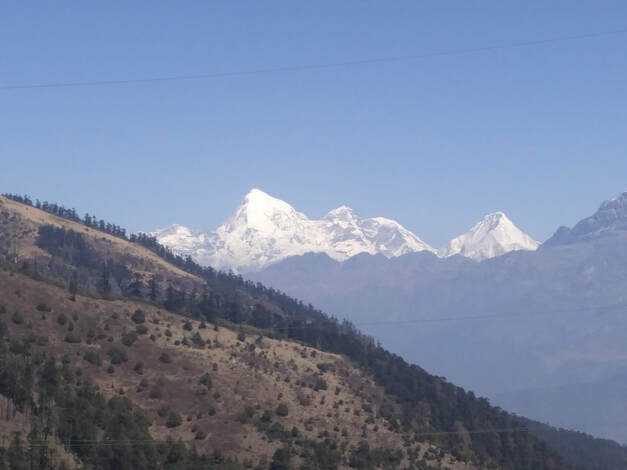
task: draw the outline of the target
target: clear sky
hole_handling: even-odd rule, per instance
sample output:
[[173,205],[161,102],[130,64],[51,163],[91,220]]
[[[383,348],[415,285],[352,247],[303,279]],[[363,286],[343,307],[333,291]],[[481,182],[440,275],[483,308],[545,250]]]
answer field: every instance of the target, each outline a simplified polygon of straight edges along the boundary
[[[561,224],[570,225],[594,211],[600,202],[627,189],[627,33],[531,46],[403,61],[192,80],[81,87],[0,90],[0,192],[19,192],[86,210],[133,230],[149,230],[177,223],[210,230],[220,225],[250,188],[257,187],[287,201],[313,218],[345,203],[362,215],[394,218],[435,247],[462,232],[488,212],[502,210],[525,231],[543,241]],[[627,1],[432,2],[390,2],[370,1],[314,2],[192,1],[28,2],[8,0],[0,8],[0,86],[59,82],[114,80],[265,69],[411,55],[513,43],[627,28]]]

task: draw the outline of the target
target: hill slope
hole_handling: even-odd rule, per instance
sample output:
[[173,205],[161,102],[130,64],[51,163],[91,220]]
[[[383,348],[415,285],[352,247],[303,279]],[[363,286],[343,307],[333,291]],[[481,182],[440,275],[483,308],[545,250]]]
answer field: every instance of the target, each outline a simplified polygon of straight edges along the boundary
[[[250,447],[250,458],[259,462],[272,453],[272,458],[306,462],[328,457],[333,459],[326,468],[349,464],[355,467],[418,465],[425,451],[438,448],[427,455],[457,465],[485,468],[522,469],[566,469],[560,458],[538,439],[531,436],[517,418],[491,406],[485,401],[389,353],[345,323],[340,323],[312,308],[273,290],[199,266],[165,251],[148,238],[110,240],[99,232],[95,237],[79,221],[49,223],[46,213],[0,199],[2,241],[10,240],[0,251],[7,263],[2,285],[7,286],[3,293],[14,356],[32,351],[63,360],[70,371],[83,361],[78,382],[95,383],[109,406],[123,406],[110,400],[121,393],[152,419],[150,427],[141,418],[133,429],[141,435],[190,439],[200,433],[208,443],[201,453],[210,448],[239,454]],[[254,334],[255,340],[244,340],[234,332],[201,330],[201,322],[236,322],[236,328],[264,328]],[[263,436],[281,441],[281,448],[263,445]],[[153,260],[145,245],[165,259]],[[286,434],[282,422],[298,428]],[[228,411],[219,409],[221,399],[228,403]],[[166,409],[153,400],[165,398]],[[159,271],[158,275],[145,268],[152,266]],[[41,278],[59,285],[41,284]],[[278,409],[283,399],[288,410]],[[187,321],[178,312],[197,320]],[[210,382],[217,392],[208,391]]]

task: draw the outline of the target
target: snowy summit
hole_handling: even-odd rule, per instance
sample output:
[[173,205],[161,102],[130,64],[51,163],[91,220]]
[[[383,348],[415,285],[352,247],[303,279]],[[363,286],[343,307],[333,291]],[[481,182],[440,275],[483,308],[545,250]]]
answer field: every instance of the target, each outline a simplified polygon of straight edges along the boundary
[[271,196],[258,189],[253,189],[245,197],[243,201],[227,221],[214,232],[194,231],[180,225],[176,225],[154,232],[159,242],[179,254],[192,256],[197,262],[220,269],[231,269],[238,272],[255,271],[288,257],[313,252],[322,252],[337,260],[342,261],[360,253],[381,254],[387,257],[399,256],[407,253],[426,250],[432,252],[436,251],[411,232],[393,220],[379,217],[363,219],[356,215],[350,207],[342,206],[331,211],[318,221],[310,219],[287,203]]
[[437,253],[442,257],[448,257],[458,254],[479,261],[501,255],[510,251],[527,250],[534,250],[538,248],[539,243],[515,226],[503,212],[497,212],[487,215],[467,232],[453,239]]

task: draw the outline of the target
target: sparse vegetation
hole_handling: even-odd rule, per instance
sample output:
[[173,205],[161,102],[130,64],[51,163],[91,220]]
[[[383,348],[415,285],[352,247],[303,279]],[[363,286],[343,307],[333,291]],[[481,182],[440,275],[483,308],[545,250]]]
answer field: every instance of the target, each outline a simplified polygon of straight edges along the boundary
[[289,410],[288,411],[288,406],[284,403],[280,403],[277,407],[275,411],[276,414],[281,417],[285,417],[288,416]]
[[52,310],[50,306],[49,306],[45,303],[42,302],[42,303],[37,304],[36,308],[38,311],[45,312],[49,312]]
[[122,363],[127,362],[128,358],[126,352],[118,347],[113,346],[108,349],[107,355],[110,359],[111,364],[117,365]]
[[145,323],[146,316],[144,311],[140,309],[136,309],[131,317],[132,321],[137,324],[141,324]]

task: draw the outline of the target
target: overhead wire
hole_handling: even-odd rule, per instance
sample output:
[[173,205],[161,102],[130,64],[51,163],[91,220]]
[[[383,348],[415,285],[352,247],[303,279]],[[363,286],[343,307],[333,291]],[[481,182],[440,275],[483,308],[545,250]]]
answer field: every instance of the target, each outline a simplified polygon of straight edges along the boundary
[[150,83],[159,82],[184,81],[242,76],[265,74],[314,70],[397,62],[418,60],[435,57],[455,56],[542,45],[560,42],[590,39],[627,33],[627,28],[587,33],[575,35],[565,35],[540,39],[468,48],[453,49],[409,55],[359,59],[325,63],[282,66],[246,70],[179,75],[144,77],[106,80],[94,80],[22,84],[0,85],[0,91],[6,91],[28,89],[85,87]]

